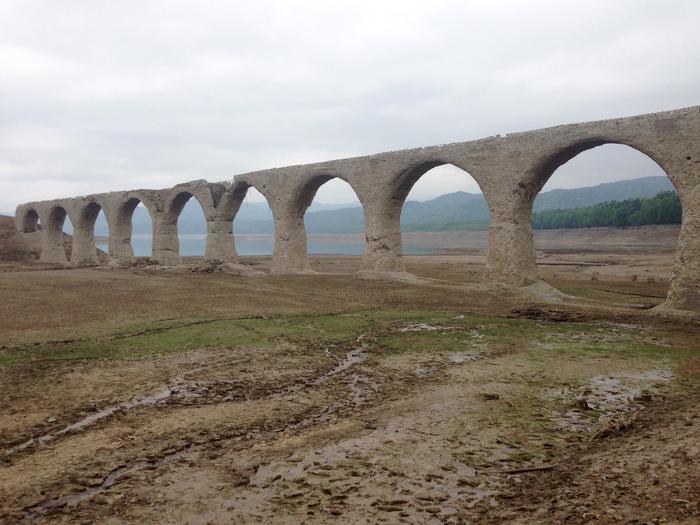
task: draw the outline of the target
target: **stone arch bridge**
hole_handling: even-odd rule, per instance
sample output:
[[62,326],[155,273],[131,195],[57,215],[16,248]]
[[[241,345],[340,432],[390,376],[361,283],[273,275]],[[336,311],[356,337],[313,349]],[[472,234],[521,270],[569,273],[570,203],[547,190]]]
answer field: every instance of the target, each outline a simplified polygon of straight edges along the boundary
[[661,166],[675,186],[683,208],[683,219],[675,256],[674,269],[666,307],[700,311],[700,106],[624,118],[566,125],[476,140],[254,172],[235,176],[231,182],[214,183],[198,180],[162,190],[132,190],[21,204],[16,211],[16,227],[24,233],[36,230],[40,222],[43,242],[41,261],[67,264],[62,237],[63,223],[67,215],[74,226],[71,265],[97,265],[94,225],[98,213],[103,209],[109,226],[108,254],[116,261],[131,261],[131,216],[139,202],[147,208],[153,222],[153,259],[167,265],[179,263],[177,219],[186,202],[193,197],[201,204],[207,223],[206,259],[235,262],[237,258],[232,229],[233,220],[249,188],[254,187],[265,196],[274,214],[275,238],[272,268],[273,273],[295,273],[309,270],[304,222],[304,214],[321,184],[338,177],[351,185],[365,210],[366,238],[362,274],[367,277],[388,277],[402,271],[400,220],[402,205],[414,183],[427,171],[442,164],[452,164],[468,172],[481,188],[490,208],[491,224],[484,285],[514,290],[538,283],[531,219],[533,200],[556,169],[581,152],[607,143],[625,144],[649,156]]

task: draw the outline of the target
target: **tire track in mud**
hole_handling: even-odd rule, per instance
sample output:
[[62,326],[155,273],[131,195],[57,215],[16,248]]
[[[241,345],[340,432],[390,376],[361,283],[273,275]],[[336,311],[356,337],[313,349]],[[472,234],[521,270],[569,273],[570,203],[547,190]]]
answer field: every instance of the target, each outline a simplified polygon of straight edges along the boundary
[[[167,449],[156,457],[132,460],[113,468],[97,482],[78,492],[47,499],[23,508],[23,520],[35,522],[60,509],[71,508],[94,497],[139,472],[164,466],[191,453],[216,443],[234,440],[245,444],[247,448],[262,440],[267,441],[275,439],[282,434],[295,433],[324,422],[340,411],[349,408],[354,411],[370,400],[379,389],[378,385],[362,374],[352,373],[349,380],[350,396],[333,402],[314,413],[302,414],[288,421],[281,427],[270,430],[263,428],[248,428],[237,433],[216,436],[205,440],[187,443],[174,449]],[[169,386],[152,394],[98,411],[58,431],[35,437],[9,450],[6,455],[22,451],[34,445],[40,445],[69,434],[73,431],[86,428],[118,412],[142,406],[161,404],[173,395],[178,390]],[[336,366],[313,379],[292,384],[268,393],[266,397],[299,392],[305,389],[318,387],[335,377],[343,375],[354,366],[363,362],[369,357],[370,345],[369,336],[366,332],[353,340],[357,346],[346,352],[345,358],[339,359]],[[202,367],[195,371],[190,371],[187,375],[203,371],[210,367]],[[179,386],[186,385],[184,379],[180,377]],[[265,427],[265,421],[259,425]]]
[[[283,435],[299,433],[307,429],[329,421],[334,416],[347,410],[354,411],[368,404],[381,388],[368,374],[348,371],[367,360],[376,341],[377,335],[399,331],[448,330],[449,327],[425,325],[396,326],[387,329],[364,333],[353,340],[353,346],[342,359],[332,353],[329,347],[324,350],[338,361],[335,366],[315,378],[301,381],[267,392],[264,398],[301,392],[308,388],[317,388],[337,377],[347,377],[350,396],[333,401],[319,410],[315,407],[293,417],[277,428],[269,429],[269,422],[262,422],[256,427],[250,427],[238,432],[222,434],[203,440],[189,442],[177,447],[170,446],[159,454],[155,454],[146,459],[135,459],[115,467],[97,481],[80,491],[65,495],[46,499],[22,509],[22,520],[34,523],[65,508],[71,509],[144,470],[151,470],[164,466],[195,452],[204,450],[209,446],[226,441],[240,443],[238,447],[229,447],[229,452],[248,449],[257,443],[273,441]],[[141,402],[129,401],[129,409],[141,406],[162,404],[178,390],[169,386],[166,390],[160,390],[162,397],[153,403],[145,402],[155,395],[140,397]],[[91,414],[92,419],[82,429],[120,411],[112,407],[97,413],[104,414],[100,419]],[[411,378],[418,381],[424,381],[439,371],[436,367],[428,374],[411,373]],[[187,376],[220,365],[209,365],[188,372]],[[31,440],[39,444],[50,441],[39,436]],[[65,436],[70,432],[61,432],[48,435]],[[180,386],[184,386],[187,382],[181,381]]]
[[[116,414],[123,413],[139,407],[161,405],[178,398],[186,404],[190,404],[212,397],[205,384],[203,389],[198,382],[187,381],[187,377],[214,368],[227,365],[223,363],[198,367],[178,375],[166,385],[146,395],[133,398],[127,401],[107,406],[89,414],[78,420],[59,429],[33,436],[17,444],[12,445],[0,454],[0,459],[10,461],[12,457],[32,447],[38,447],[93,425]],[[331,378],[366,360],[369,344],[366,340],[368,333],[356,337],[355,342],[359,346],[347,352],[344,358],[337,357],[326,347],[326,354],[335,358],[338,362],[335,367],[312,380],[295,381],[285,387],[267,392],[265,398],[281,394],[290,394],[298,392],[310,386],[319,386]],[[356,391],[361,380],[356,374],[350,386],[356,399],[360,396]],[[240,400],[229,395],[214,399],[214,403]],[[260,399],[246,395],[237,397],[247,400]]]
[[35,446],[40,446],[77,431],[82,430],[116,414],[127,412],[132,409],[144,406],[151,406],[161,404],[177,393],[182,386],[187,384],[186,377],[203,371],[212,369],[222,365],[218,363],[213,363],[209,365],[198,367],[178,375],[166,385],[148,394],[138,397],[133,397],[129,400],[102,408],[85,416],[77,421],[66,425],[62,428],[34,436],[24,441],[14,445],[2,452],[0,459],[10,461],[12,457],[25,450]]
[[[360,335],[349,344],[341,345],[349,348],[343,358],[333,354],[329,346],[325,352],[336,359],[336,365],[325,371],[318,370],[316,377],[295,382],[265,392],[264,398],[297,393],[309,389],[317,389],[335,378],[342,378],[349,388],[349,395],[336,399],[331,393],[328,403],[320,407],[316,405],[297,413],[288,415],[279,422],[266,420],[237,431],[222,433],[208,438],[170,446],[153,455],[133,459],[113,468],[95,482],[86,484],[84,489],[65,495],[44,499],[22,509],[19,518],[29,522],[35,522],[55,513],[68,512],[74,508],[140,472],[166,466],[193,453],[206,451],[209,446],[227,441],[227,453],[248,449],[261,441],[274,441],[283,435],[299,433],[309,428],[326,422],[336,415],[351,413],[370,403],[381,390],[370,372],[353,370],[369,358],[376,343],[377,334],[412,331],[450,330],[450,327],[425,325],[398,325],[385,330],[377,330]],[[474,354],[447,356],[442,367],[432,368],[430,374],[419,374],[416,369],[413,378],[420,382],[431,376],[436,377],[442,368],[455,364],[496,356],[490,352]],[[178,392],[178,388],[169,386],[153,404],[162,404]],[[101,412],[90,415],[93,419],[85,423],[86,428],[120,410],[116,409],[101,417],[94,417]],[[131,401],[129,409],[148,404],[149,395]],[[189,387],[182,374],[175,383],[185,391]],[[223,366],[219,363],[192,370],[187,374],[205,371],[214,366]],[[33,438],[39,445],[52,440],[40,437]],[[72,432],[68,430],[64,432],[53,432],[57,439]],[[197,392],[187,401],[197,401],[197,395],[207,396]],[[618,390],[616,382],[611,386]],[[504,472],[493,472],[498,476]]]
[[[334,400],[331,394],[329,403],[322,407],[314,406],[293,415],[276,428],[272,428],[269,420],[248,427],[240,431],[221,434],[202,440],[192,441],[176,446],[171,446],[146,458],[136,458],[113,468],[96,482],[88,485],[82,490],[69,494],[45,499],[23,508],[21,516],[25,521],[34,522],[65,508],[71,509],[142,471],[155,469],[220,442],[229,441],[228,452],[247,449],[262,441],[273,441],[283,435],[299,433],[308,428],[327,422],[339,414],[347,415],[369,404],[381,389],[370,373],[352,371],[355,367],[369,358],[378,336],[398,332],[449,330],[454,328],[445,326],[396,324],[388,329],[376,329],[361,335],[353,340],[344,357],[337,357],[327,346],[326,353],[336,359],[336,365],[314,378],[294,382],[266,392],[262,399],[302,392],[307,389],[317,389],[335,378],[343,378],[349,389],[349,396]],[[152,403],[153,394],[130,401],[127,407],[123,404],[108,408],[84,418],[82,428],[86,428],[120,411],[147,405],[163,405],[180,391],[188,389],[188,384],[181,375],[176,382],[178,387],[170,386],[160,391],[160,396]],[[422,382],[436,378],[443,368],[457,364],[480,359],[489,355],[480,352],[476,354],[449,356],[441,365],[421,374],[417,368],[404,377],[393,378],[409,384],[413,381]],[[70,429],[32,438],[25,449],[34,444],[42,444],[69,434]],[[221,364],[214,364],[189,371],[187,375],[203,371]],[[190,402],[196,401],[199,395],[205,399],[207,394],[197,394],[195,388],[195,395],[186,400]],[[214,402],[230,401],[224,398]],[[76,423],[65,428],[76,427]]]

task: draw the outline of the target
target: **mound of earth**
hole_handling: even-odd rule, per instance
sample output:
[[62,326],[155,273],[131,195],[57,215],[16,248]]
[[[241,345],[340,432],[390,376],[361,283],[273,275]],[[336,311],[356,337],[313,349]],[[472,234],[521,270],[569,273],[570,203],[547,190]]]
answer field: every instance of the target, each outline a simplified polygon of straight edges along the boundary
[[17,231],[13,217],[0,215],[0,260],[17,261],[22,261],[37,260],[40,255],[40,232],[22,233]]
[[[41,254],[41,231],[26,233],[17,231],[13,217],[0,215],[0,260],[9,261],[34,261],[38,260]],[[72,236],[64,233],[63,236],[67,260],[70,260],[72,248]],[[108,255],[103,251],[98,249],[98,258],[101,264],[108,262]]]

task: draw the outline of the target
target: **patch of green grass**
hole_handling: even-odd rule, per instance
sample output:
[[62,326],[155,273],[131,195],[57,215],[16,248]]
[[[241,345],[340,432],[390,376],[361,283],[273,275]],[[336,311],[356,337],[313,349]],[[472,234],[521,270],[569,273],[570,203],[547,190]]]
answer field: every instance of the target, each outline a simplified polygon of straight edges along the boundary
[[366,315],[334,315],[324,316],[292,317],[277,319],[218,320],[187,326],[175,326],[167,328],[152,326],[156,330],[148,333],[110,339],[99,339],[66,343],[54,343],[0,351],[0,366],[7,366],[35,361],[52,360],[136,359],[203,348],[273,347],[283,343],[309,343],[346,341],[372,324],[372,319]]
[[[554,348],[553,351],[571,354],[575,352],[582,353],[589,353],[613,355],[617,356],[632,355],[640,357],[646,357],[654,359],[678,359],[688,357],[692,350],[664,345],[651,344],[642,342],[628,341],[616,341],[612,342],[602,342],[578,344],[570,344],[562,348]],[[700,353],[700,349],[695,352]]]
[[[692,350],[673,347],[673,333],[655,333],[664,343],[648,343],[648,332],[617,327],[582,323],[551,323],[527,319],[466,315],[452,311],[378,310],[346,314],[297,316],[269,319],[179,320],[174,320],[152,323],[143,327],[144,333],[64,343],[51,343],[0,350],[0,366],[52,360],[136,359],[203,348],[273,348],[285,343],[289,352],[308,352],[311,346],[327,343],[347,343],[365,331],[380,334],[379,344],[393,353],[422,352],[442,354],[507,343],[520,351],[531,352],[534,360],[546,359],[553,354],[568,353],[573,356],[586,354],[635,355],[676,358],[687,357]],[[445,330],[400,332],[399,327],[421,323],[445,328]],[[544,348],[537,343],[546,343]]]

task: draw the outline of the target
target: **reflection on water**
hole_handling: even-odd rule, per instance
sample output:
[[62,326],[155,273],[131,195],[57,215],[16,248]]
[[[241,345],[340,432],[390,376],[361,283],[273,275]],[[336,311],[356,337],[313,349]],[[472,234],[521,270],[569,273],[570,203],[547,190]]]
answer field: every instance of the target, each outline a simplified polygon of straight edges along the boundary
[[[323,237],[319,239],[309,236],[307,243],[309,254],[334,255],[362,255],[364,248],[364,239],[360,236],[344,237],[334,241],[332,237]],[[236,252],[242,256],[272,255],[275,235],[237,235],[235,239]],[[203,255],[205,251],[206,235],[202,234],[179,235],[181,255]],[[132,244],[135,256],[151,256],[152,235],[141,234],[132,236]],[[432,249],[405,243],[403,252],[407,254],[426,254],[435,253]],[[107,251],[107,242],[99,242],[98,247],[103,250]]]

